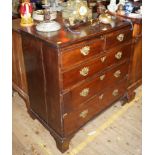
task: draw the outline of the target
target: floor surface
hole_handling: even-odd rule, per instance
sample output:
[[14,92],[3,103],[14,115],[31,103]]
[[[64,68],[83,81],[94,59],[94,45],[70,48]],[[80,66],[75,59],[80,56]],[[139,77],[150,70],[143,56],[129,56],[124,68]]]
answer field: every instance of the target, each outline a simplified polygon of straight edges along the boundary
[[[86,125],[75,135],[71,141],[70,145],[70,149],[63,155],[141,155],[141,137],[142,132],[141,128],[142,122],[142,118],[141,114],[142,110],[141,91],[141,86],[136,91],[136,95],[135,99],[131,102],[122,106],[120,102],[117,102],[107,110],[103,112],[97,117],[91,121]],[[16,92],[13,98],[13,155],[62,155],[56,147],[55,141],[48,131],[36,120],[31,119],[27,112],[24,101],[22,99]]]

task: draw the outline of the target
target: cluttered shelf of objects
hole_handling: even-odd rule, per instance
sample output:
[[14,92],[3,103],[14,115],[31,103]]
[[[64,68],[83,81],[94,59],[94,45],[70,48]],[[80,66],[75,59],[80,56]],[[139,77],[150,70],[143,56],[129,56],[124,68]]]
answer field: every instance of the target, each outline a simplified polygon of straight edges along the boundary
[[[32,4],[31,2],[29,5],[29,15],[26,15],[25,11],[27,3],[29,2],[29,0],[25,0],[25,2],[21,4],[21,6],[19,10],[21,18],[21,22],[20,25],[24,27],[34,25],[35,22],[35,28],[38,32],[48,32],[57,31],[61,29],[61,27],[65,27],[66,29],[74,34],[76,34],[81,33],[75,30],[76,28],[81,29],[79,28],[84,28],[84,24],[85,25],[91,24],[91,29],[88,30],[91,31],[96,31],[100,32],[100,30],[107,30],[111,27],[115,27],[114,23],[116,24],[117,19],[116,20],[116,15],[120,15],[117,18],[122,16],[122,17],[130,17],[131,14],[133,20],[133,14],[137,14],[134,18],[135,20],[139,19],[141,22],[141,3],[136,2],[136,5],[134,6],[135,2],[129,2],[124,0],[120,0],[116,5],[117,0],[112,0],[109,2],[105,3],[105,1],[99,0],[94,4],[94,0],[92,5],[90,0],[87,2],[88,1],[76,0],[70,0],[66,2],[63,2],[59,0],[45,0],[40,2],[39,0],[34,0]],[[46,33],[42,33],[43,36],[46,36]],[[96,8],[96,10],[93,9],[94,5]],[[125,18],[121,19],[125,21]],[[85,34],[80,34],[84,36]],[[48,35],[49,38],[49,32],[47,35]],[[133,11],[135,12],[137,13],[133,13]],[[103,23],[104,25],[100,24]]]
[[[96,1],[70,0],[66,2],[58,0],[46,0],[42,1],[36,0],[23,0],[21,3],[13,3],[16,9],[13,9],[13,14],[21,17],[13,20],[13,88],[26,100],[28,111],[31,116],[39,119],[47,128],[55,139],[57,146],[61,152],[65,152],[69,147],[70,140],[79,129],[81,127],[109,106],[115,101],[122,99],[126,102],[133,100],[135,93],[134,91],[141,83],[141,22],[135,23],[135,20],[142,20],[141,11],[141,1],[137,2],[124,0],[116,1],[117,0],[105,1],[100,0]],[[78,118],[79,122],[75,123]],[[132,14],[139,14],[135,16]]]
[[[81,22],[85,22],[92,19],[97,18],[102,14],[103,16],[107,10],[113,13],[116,13],[122,16],[125,16],[131,18],[141,18],[142,14],[141,13],[141,7],[142,3],[141,0],[137,1],[138,0],[133,1],[121,0],[89,0],[85,1],[79,0],[69,0],[65,2],[66,1],[58,0],[31,0],[32,7],[33,11],[32,16],[33,19],[39,21],[43,21],[45,18],[47,21],[50,15],[50,20],[54,20],[57,16],[57,12],[62,12],[63,18],[66,21],[70,20],[69,21],[69,25],[76,25]],[[21,0],[13,0],[13,17],[19,17],[21,12],[20,8]],[[67,21],[66,24],[68,24]]]

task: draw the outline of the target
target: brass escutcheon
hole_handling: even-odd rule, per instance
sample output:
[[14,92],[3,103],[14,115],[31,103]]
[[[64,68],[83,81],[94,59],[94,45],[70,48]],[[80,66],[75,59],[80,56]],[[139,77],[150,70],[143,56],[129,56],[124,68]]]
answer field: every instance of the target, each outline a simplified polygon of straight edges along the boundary
[[83,76],[84,76],[88,75],[89,69],[89,67],[84,67],[84,68],[80,70],[80,74]]
[[105,56],[101,58],[101,62],[103,63],[105,61],[106,57],[107,56]]
[[101,40],[104,40],[105,38],[102,34],[100,37]]
[[80,93],[80,96],[86,97],[89,93],[89,88],[87,88],[83,89]]
[[104,96],[104,94],[101,94],[99,97],[100,100],[102,100]]
[[115,54],[115,58],[119,60],[119,58],[120,60],[122,56],[122,52],[120,51]]
[[105,74],[101,76],[100,75],[100,80],[103,80],[105,78]]
[[64,119],[68,114],[69,113],[65,113],[63,116]]
[[113,75],[117,78],[120,76],[121,72],[120,70],[117,70]]
[[63,42],[58,41],[60,42],[57,42],[57,44],[61,44]]
[[81,50],[80,48],[81,54],[85,56],[89,54],[90,48],[89,46],[87,46],[83,47]]
[[86,110],[85,110],[82,112],[81,112],[79,116],[83,118],[85,118],[86,117],[88,113],[88,109]]
[[117,96],[118,94],[118,89],[115,89],[112,93],[113,96]]
[[117,40],[121,42],[124,40],[124,34],[120,34],[117,36]]

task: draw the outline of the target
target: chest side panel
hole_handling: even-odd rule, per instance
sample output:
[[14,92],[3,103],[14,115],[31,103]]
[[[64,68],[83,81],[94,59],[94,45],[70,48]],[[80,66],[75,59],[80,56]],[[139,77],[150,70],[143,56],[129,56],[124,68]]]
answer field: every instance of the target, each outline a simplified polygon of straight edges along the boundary
[[42,45],[41,41],[38,40],[23,33],[22,34],[22,40],[24,59],[25,64],[26,72],[28,87],[28,92],[30,103],[30,110],[40,117],[41,118],[46,122],[47,122],[47,113],[46,109],[47,109],[46,105],[45,96],[45,79],[44,74],[43,57],[42,52],[41,47],[42,49]]

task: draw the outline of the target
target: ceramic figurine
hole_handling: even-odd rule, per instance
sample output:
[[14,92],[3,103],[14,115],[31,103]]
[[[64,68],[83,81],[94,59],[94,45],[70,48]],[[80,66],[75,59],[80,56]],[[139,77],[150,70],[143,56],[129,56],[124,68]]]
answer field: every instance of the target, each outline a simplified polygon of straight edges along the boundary
[[126,14],[125,13],[123,4],[119,4],[118,7],[117,12],[116,10],[117,14],[122,15]]
[[97,0],[96,7],[97,5],[97,12],[99,15],[103,13],[104,11],[105,13],[106,7],[102,4],[102,0]]
[[33,9],[32,10],[33,7],[31,3],[30,4],[30,0],[23,0],[23,1],[20,8],[21,20],[21,24],[20,22],[21,26],[32,26],[33,24],[33,20],[31,16]]
[[117,3],[117,8],[118,8],[116,12],[118,13],[116,14],[124,15],[125,13],[124,9],[125,1],[126,0],[120,0],[118,4]]
[[125,8],[125,13],[128,14],[130,14],[133,10],[134,6],[133,5],[130,1],[126,1],[125,3],[124,10]]
[[108,10],[112,12],[115,12],[117,9],[116,0],[110,0],[110,4],[108,6]]

